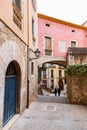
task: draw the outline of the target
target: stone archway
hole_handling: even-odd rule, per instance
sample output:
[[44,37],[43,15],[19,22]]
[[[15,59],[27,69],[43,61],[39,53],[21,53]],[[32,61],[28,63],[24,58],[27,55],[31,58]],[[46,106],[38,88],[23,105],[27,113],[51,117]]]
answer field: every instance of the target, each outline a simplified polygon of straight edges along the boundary
[[48,88],[53,91],[56,86],[57,86],[58,89],[59,85],[58,83],[60,79],[62,80],[63,84],[63,88],[61,92],[61,94],[66,95],[67,95],[67,91],[66,86],[67,86],[65,72],[66,67],[64,63],[65,61],[50,60],[49,62],[46,62],[46,60],[42,61],[45,63],[39,65],[38,68],[38,86],[43,89],[43,88],[47,88],[48,90]]
[[7,68],[5,76],[5,82],[4,97],[4,102],[3,117],[3,127],[16,113],[20,112],[20,89],[21,73],[20,68],[17,62],[15,61],[11,61],[13,62],[10,62]]

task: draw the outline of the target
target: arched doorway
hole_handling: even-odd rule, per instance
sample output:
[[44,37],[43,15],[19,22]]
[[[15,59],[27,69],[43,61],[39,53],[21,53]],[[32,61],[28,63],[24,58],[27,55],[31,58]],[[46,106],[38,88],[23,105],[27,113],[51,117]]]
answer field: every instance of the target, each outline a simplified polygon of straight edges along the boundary
[[3,127],[15,114],[20,112],[20,89],[19,85],[20,87],[19,79],[20,71],[19,67],[20,68],[17,63],[18,62],[13,61],[8,65],[5,77],[5,82],[4,97],[4,102],[3,117]]

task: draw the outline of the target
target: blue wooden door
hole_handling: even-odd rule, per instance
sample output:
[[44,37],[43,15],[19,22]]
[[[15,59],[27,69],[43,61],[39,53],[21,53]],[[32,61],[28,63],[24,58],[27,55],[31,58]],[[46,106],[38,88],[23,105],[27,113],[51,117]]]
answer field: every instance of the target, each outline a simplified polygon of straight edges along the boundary
[[13,118],[12,117],[16,112],[16,92],[17,80],[16,75],[12,75],[10,76],[6,76],[5,80],[5,84],[4,99],[4,104],[3,119],[3,126],[11,119],[9,118]]

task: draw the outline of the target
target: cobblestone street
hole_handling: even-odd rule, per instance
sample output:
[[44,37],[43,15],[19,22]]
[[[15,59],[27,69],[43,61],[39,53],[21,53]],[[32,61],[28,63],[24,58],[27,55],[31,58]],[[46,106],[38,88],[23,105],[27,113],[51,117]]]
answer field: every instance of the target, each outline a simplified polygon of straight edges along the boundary
[[[39,102],[33,102],[30,106],[30,108],[25,111],[21,117],[19,117],[10,130],[87,130],[87,106],[81,105],[72,105],[67,102],[64,103],[65,100],[65,97],[57,97],[51,96],[50,95],[51,101],[54,100],[54,102],[60,99],[63,103],[52,103],[49,101],[43,102],[42,99],[43,98],[44,98],[45,101],[45,97],[42,97],[39,96]],[[42,102],[40,102],[40,98],[41,98],[41,100]]]

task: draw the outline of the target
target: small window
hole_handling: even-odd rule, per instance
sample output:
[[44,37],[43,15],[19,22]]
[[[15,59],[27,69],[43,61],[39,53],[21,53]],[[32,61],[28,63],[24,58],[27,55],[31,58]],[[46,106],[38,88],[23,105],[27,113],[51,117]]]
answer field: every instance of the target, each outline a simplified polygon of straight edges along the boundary
[[35,63],[31,62],[31,73],[33,76],[34,72],[34,64]]
[[59,68],[62,68],[61,64],[60,66],[59,64]]
[[36,10],[36,0],[32,0],[32,2],[35,12]]
[[52,38],[47,36],[45,36],[45,55],[52,55]]
[[73,32],[75,32],[75,30],[70,30]]
[[18,7],[19,12],[21,9],[21,1],[19,0],[14,0],[14,4],[15,2],[17,9]]
[[46,69],[44,69],[43,72],[43,78],[46,78]]
[[76,47],[76,41],[71,41],[71,47]]
[[51,78],[53,78],[53,70],[51,70]]
[[61,40],[59,41],[58,42],[58,49],[60,53],[65,53],[66,51],[66,42]]
[[32,38],[35,43],[36,38],[35,40],[35,23],[33,17],[32,19]]
[[34,35],[34,20],[32,18],[32,35]]
[[52,41],[51,37],[47,37],[46,35],[45,40],[45,49],[46,49],[50,50],[51,48],[51,41]]
[[45,26],[50,27],[50,24],[46,23]]
[[59,78],[63,77],[62,76],[62,70],[59,70]]

